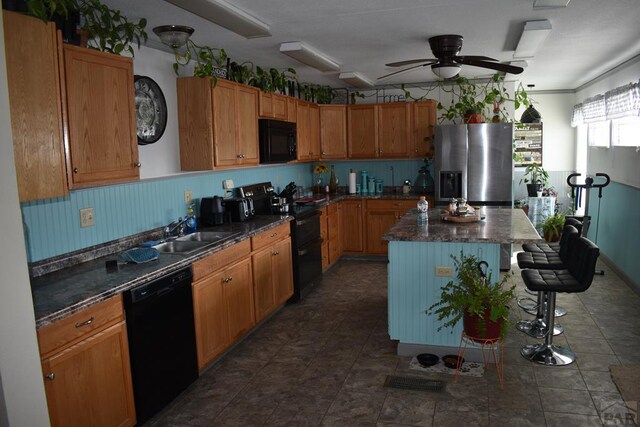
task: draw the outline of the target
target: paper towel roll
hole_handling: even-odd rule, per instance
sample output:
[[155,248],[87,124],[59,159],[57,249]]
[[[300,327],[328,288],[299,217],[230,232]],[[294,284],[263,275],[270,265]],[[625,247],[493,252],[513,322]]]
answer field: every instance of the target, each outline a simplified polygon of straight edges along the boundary
[[356,173],[354,172],[350,172],[349,174],[348,187],[349,194],[355,194],[356,192]]

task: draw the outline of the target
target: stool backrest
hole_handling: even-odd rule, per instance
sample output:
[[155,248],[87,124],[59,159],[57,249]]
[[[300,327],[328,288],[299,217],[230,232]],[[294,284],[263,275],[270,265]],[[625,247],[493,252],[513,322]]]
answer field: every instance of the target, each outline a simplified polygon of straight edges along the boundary
[[582,231],[583,223],[579,220],[575,218],[566,218],[564,223],[564,227],[568,226],[566,225],[571,225],[576,228],[579,234],[582,235]]
[[570,247],[569,240],[579,237],[579,232],[574,226],[565,224],[564,226],[559,244],[559,257],[565,264],[569,256]]
[[596,266],[596,262],[599,255],[599,248],[593,243],[585,237],[578,237],[570,240],[569,244],[570,248],[569,257],[566,264],[570,273],[581,285],[580,289],[571,290],[574,292],[579,292],[587,290],[591,284],[594,276]]

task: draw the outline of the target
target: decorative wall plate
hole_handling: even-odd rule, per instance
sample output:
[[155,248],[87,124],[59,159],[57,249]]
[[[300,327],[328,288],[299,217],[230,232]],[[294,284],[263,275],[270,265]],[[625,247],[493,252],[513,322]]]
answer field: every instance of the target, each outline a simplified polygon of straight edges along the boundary
[[145,145],[157,142],[165,131],[167,120],[167,108],[165,99],[161,89],[155,81],[146,76],[135,75],[134,78],[137,131],[138,145]]

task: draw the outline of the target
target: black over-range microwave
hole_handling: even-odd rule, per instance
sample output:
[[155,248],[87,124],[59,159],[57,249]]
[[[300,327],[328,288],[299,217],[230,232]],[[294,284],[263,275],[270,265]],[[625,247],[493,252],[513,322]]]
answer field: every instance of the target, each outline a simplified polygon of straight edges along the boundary
[[296,124],[282,121],[267,119],[259,119],[259,126],[260,163],[285,163],[297,159],[296,132]]

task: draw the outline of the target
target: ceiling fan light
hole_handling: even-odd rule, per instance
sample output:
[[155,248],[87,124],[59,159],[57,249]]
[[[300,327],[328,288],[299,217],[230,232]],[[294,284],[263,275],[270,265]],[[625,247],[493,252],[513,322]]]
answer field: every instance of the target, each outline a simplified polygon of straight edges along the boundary
[[194,33],[194,29],[188,26],[174,25],[164,25],[153,28],[154,33],[159,37],[162,43],[169,46],[174,49],[176,49],[186,44],[189,38]]
[[442,63],[438,64],[435,64],[431,66],[432,71],[439,77],[445,79],[453,78],[459,74],[461,68],[460,65],[455,64],[451,63]]

